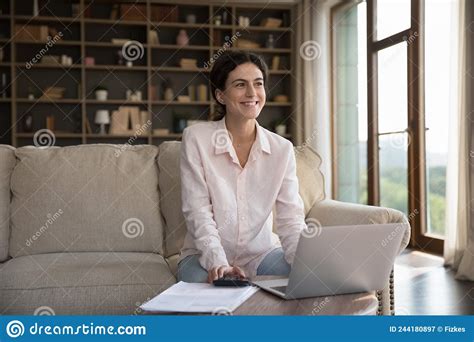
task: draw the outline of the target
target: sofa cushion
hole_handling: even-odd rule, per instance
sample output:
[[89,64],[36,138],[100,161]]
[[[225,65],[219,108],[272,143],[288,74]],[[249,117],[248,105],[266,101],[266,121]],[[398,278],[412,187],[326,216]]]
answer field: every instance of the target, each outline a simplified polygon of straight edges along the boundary
[[62,253],[40,254],[32,256],[24,256],[12,259],[0,266],[0,314],[33,314],[35,310],[42,307],[47,311],[49,307],[56,314],[133,314],[141,303],[153,297],[175,283],[176,280],[162,256],[152,253],[106,252],[87,252],[83,253]]
[[12,172],[16,162],[14,151],[16,149],[7,145],[0,145],[0,262],[5,261],[8,257],[8,244],[10,232],[10,181]]
[[[160,149],[158,158],[159,176],[160,200],[161,208],[165,223],[165,256],[168,257],[179,252],[183,244],[186,231],[186,226],[181,206],[181,189],[179,163],[180,157],[180,142],[165,142],[160,145]],[[297,174],[299,181],[299,193],[303,200],[306,215],[317,201],[324,199],[324,183],[323,176],[319,169],[321,162],[319,155],[309,147],[295,147],[295,155],[297,166]]]
[[133,146],[97,144],[65,147],[52,147],[48,148],[26,147],[18,148],[15,152],[18,161],[11,178],[12,201],[10,255],[14,257],[30,254],[52,253],[65,251],[72,252],[112,251],[119,252],[153,252],[162,253],[162,240],[163,228],[159,209],[158,174],[156,163],[158,147],[146,145]]
[[302,146],[298,146],[294,148],[297,167],[297,175],[299,182],[299,192],[304,204],[305,212],[305,216],[307,215],[315,203],[324,199],[325,198],[324,185],[324,178],[322,172],[320,171],[321,159],[317,152],[309,146],[304,145]]
[[158,159],[160,200],[162,215],[165,222],[165,228],[164,241],[165,257],[179,253],[184,241],[184,237],[186,230],[186,224],[182,213],[180,171],[179,167],[180,155],[180,150],[181,142],[165,142],[159,145],[159,151]]

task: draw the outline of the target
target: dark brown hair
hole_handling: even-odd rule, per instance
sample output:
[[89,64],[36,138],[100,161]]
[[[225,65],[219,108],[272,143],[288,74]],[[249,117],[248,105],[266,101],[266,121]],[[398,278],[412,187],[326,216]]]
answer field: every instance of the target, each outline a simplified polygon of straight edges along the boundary
[[223,90],[225,89],[225,84],[229,74],[231,72],[239,65],[250,62],[257,66],[261,71],[263,75],[263,79],[264,87],[266,87],[268,75],[268,68],[264,60],[261,56],[250,52],[240,51],[226,51],[215,61],[210,72],[210,86],[212,95],[216,103],[216,114],[213,115],[212,120],[216,121],[222,119],[226,113],[226,107],[217,100],[215,93],[216,89]]

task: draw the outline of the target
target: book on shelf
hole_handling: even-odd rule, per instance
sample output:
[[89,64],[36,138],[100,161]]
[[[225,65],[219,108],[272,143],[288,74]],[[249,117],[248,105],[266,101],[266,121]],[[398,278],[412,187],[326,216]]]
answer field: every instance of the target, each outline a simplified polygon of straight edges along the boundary
[[134,131],[139,130],[141,126],[141,122],[140,111],[138,107],[128,107],[129,106],[126,107],[129,113],[131,121],[131,125],[132,131]]
[[142,5],[134,3],[132,4],[120,4],[120,9],[121,19],[125,21],[145,21],[145,23],[147,19],[146,14],[146,5]]
[[181,58],[179,62],[180,67],[184,69],[196,69],[197,67],[197,61],[196,59],[186,58]]
[[121,45],[125,44],[130,41],[130,39],[122,38],[112,38],[111,41],[114,44]]
[[110,19],[113,20],[117,20],[118,18],[119,10],[119,6],[118,4],[114,4],[112,7],[112,9],[110,15]]
[[119,109],[112,112],[111,125],[110,124],[109,134],[114,135],[126,134],[129,132],[128,125],[129,119],[128,112],[124,111]]
[[45,55],[40,59],[40,63],[46,65],[60,65],[60,56],[56,55]]
[[153,21],[162,22],[178,22],[179,13],[179,9],[178,6],[174,5],[152,5],[151,8],[151,18]]
[[49,131],[54,131],[55,123],[55,117],[52,115],[48,115],[46,118],[46,129],[51,130]]
[[282,20],[277,18],[267,17],[268,18],[264,18],[260,23],[260,26],[268,28],[277,28],[281,26],[282,22]]
[[272,59],[272,63],[271,70],[278,70],[280,65],[280,57],[278,56],[273,56]]
[[35,41],[46,42],[48,38],[48,25],[29,25],[15,24],[14,28],[15,32],[14,36],[16,40],[21,41]]
[[140,131],[142,132],[141,134],[147,133],[149,132],[151,128],[149,124],[148,126],[148,111],[140,111]]
[[92,134],[92,130],[89,119],[88,118],[87,116],[86,119],[85,124],[86,128],[85,126],[86,132],[86,134]]
[[43,95],[39,98],[41,99],[54,100],[58,99],[62,99],[65,91],[65,88],[61,87],[56,87],[50,86],[44,90]]
[[151,45],[160,45],[159,38],[157,31],[152,29],[153,30],[149,30],[148,39],[148,43]]
[[155,128],[157,129],[153,129],[153,135],[157,136],[162,135],[166,135],[170,134],[170,130],[166,128]]
[[112,114],[111,124],[109,132],[112,135],[123,135],[121,134],[130,135],[142,135],[146,134],[150,130],[147,124],[148,118],[148,111],[140,111],[139,107],[133,106],[120,106],[118,110],[113,111]]

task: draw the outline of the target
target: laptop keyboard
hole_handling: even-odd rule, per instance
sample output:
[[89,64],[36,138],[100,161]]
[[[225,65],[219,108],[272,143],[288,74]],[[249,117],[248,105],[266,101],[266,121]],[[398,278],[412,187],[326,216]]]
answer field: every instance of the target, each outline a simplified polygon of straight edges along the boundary
[[286,290],[287,286],[280,286],[278,287],[270,287],[273,289],[283,293],[286,293]]

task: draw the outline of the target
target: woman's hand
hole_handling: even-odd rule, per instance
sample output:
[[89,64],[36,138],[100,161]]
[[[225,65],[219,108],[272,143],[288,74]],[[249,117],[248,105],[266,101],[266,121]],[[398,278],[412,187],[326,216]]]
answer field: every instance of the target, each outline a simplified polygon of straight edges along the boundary
[[211,283],[215,280],[224,276],[228,274],[239,277],[244,278],[246,277],[245,274],[241,268],[237,266],[220,266],[212,268],[208,271],[208,282]]

